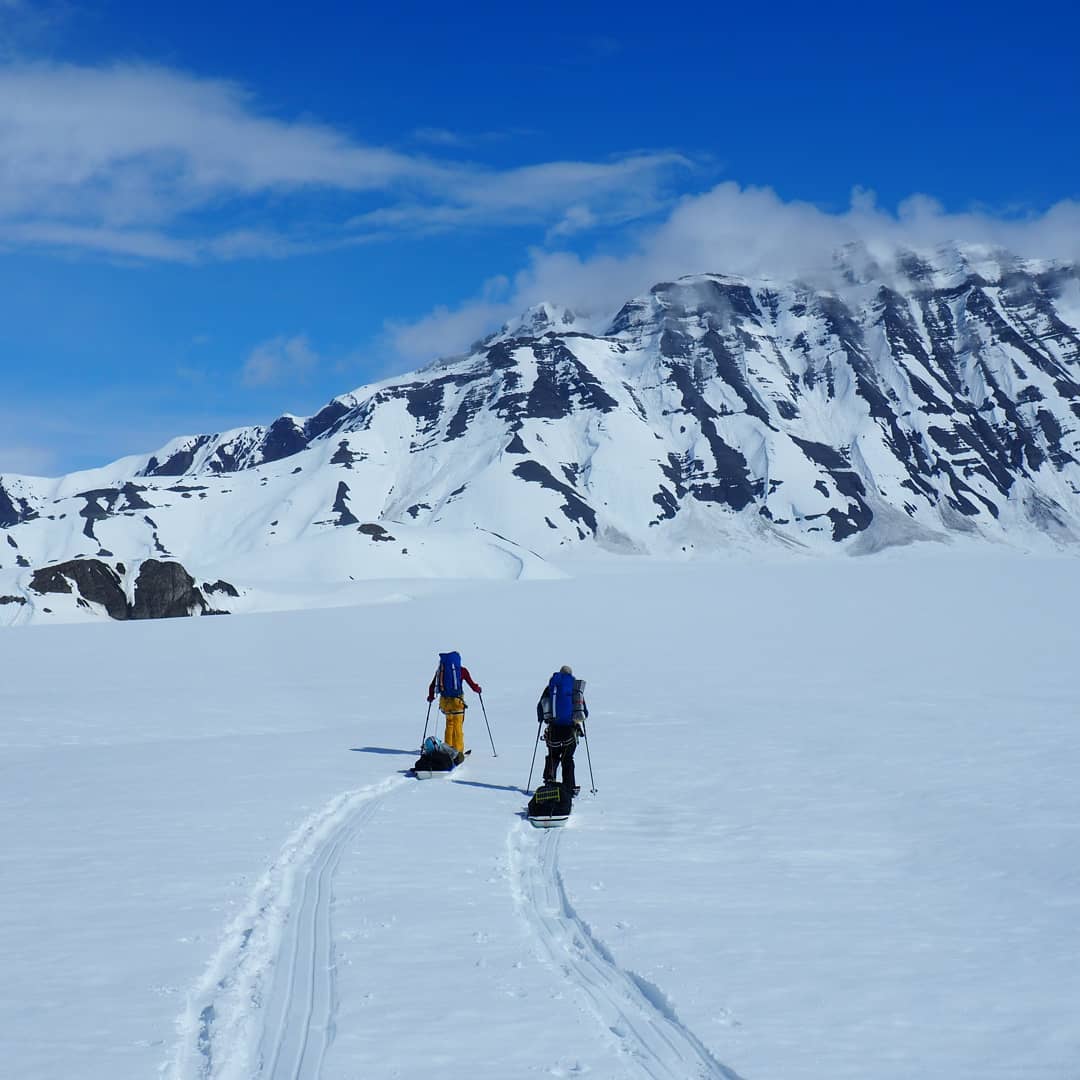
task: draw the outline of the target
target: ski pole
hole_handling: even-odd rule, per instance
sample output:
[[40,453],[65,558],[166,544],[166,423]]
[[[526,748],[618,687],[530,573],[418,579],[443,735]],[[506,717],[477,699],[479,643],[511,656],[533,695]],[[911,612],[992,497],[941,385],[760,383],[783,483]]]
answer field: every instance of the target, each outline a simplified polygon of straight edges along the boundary
[[536,743],[534,745],[534,751],[530,768],[529,777],[526,789],[526,794],[529,794],[531,790],[531,778],[535,764],[535,759],[540,737],[540,730],[541,726],[538,722]]
[[421,742],[421,753],[423,749],[423,744],[426,739],[426,734],[429,722],[432,703],[433,702],[429,701],[425,721],[424,731]]
[[487,716],[482,694],[478,694],[488,732],[492,747],[494,757],[497,757],[497,753],[495,749],[490,727]]
[[594,794],[597,793],[591,762],[591,755],[589,751],[589,744],[584,724],[582,724],[582,735],[585,742],[590,775],[590,781],[591,785],[590,792]]

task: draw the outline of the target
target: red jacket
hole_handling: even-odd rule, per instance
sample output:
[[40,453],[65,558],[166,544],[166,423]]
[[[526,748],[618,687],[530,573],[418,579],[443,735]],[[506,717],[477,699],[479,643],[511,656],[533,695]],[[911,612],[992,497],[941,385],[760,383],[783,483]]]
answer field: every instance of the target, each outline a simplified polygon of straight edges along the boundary
[[[474,681],[466,667],[462,665],[461,670],[463,681],[469,685],[473,691],[479,694],[482,693],[482,688]],[[427,700],[430,702],[434,700],[438,671],[429,685],[428,695]]]

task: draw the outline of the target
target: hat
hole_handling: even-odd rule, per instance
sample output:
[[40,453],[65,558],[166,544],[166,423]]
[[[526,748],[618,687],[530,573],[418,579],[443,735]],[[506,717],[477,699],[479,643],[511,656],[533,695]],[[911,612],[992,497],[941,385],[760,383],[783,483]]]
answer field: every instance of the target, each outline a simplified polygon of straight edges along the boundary
[[573,674],[571,667],[568,665],[563,665],[560,669],[560,673],[571,675]]

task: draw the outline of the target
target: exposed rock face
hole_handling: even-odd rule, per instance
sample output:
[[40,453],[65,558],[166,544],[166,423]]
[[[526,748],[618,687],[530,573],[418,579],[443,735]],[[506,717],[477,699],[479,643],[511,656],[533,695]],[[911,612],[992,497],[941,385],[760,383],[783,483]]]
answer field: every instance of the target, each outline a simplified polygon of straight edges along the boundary
[[30,588],[40,594],[71,593],[75,591],[85,600],[101,604],[111,618],[123,620],[130,617],[128,605],[121,578],[113,568],[97,559],[85,559],[69,561],[37,570],[32,575]]
[[342,480],[338,485],[335,501],[332,510],[338,516],[335,522],[336,526],[345,526],[359,523],[357,519],[348,508],[349,486]]
[[359,532],[369,536],[374,542],[390,542],[395,541],[395,537],[387,532],[382,526],[374,523],[366,523],[359,526]]
[[[35,570],[29,587],[38,594],[76,594],[81,607],[90,602],[100,604],[111,618],[120,620],[182,617],[199,614],[219,614],[208,603],[193,579],[179,563],[148,559],[141,564],[135,582],[133,603],[128,602],[122,578],[117,570],[97,558],[72,560]],[[219,581],[211,588],[232,596],[239,595],[234,587],[223,581]],[[25,603],[21,598],[9,598],[16,603]]]
[[0,528],[6,528],[37,517],[37,513],[25,499],[11,494],[0,481]]
[[238,598],[240,594],[234,586],[220,579],[212,583],[203,583],[203,593],[208,594],[220,593],[234,598]]
[[170,618],[210,613],[210,608],[191,575],[178,563],[148,559],[141,564],[135,583],[134,598],[129,617],[135,619]]

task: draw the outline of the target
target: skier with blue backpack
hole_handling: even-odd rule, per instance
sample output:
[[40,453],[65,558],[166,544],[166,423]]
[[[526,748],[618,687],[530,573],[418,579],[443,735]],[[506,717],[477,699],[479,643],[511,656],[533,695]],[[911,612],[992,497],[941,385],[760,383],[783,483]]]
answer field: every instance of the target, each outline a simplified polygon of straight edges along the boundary
[[482,689],[472,678],[467,668],[462,665],[459,651],[439,653],[439,664],[429,686],[427,700],[431,704],[437,690],[440,696],[439,708],[445,717],[445,732],[443,741],[461,754],[465,752],[463,732],[464,715],[466,707],[463,694],[463,684],[467,683],[475,693],[482,694]]
[[543,776],[545,783],[554,783],[557,770],[561,768],[562,784],[576,796],[580,789],[575,783],[574,755],[579,736],[584,734],[583,722],[589,713],[584,696],[584,681],[575,679],[570,665],[564,665],[552,675],[537,704],[538,723],[547,723],[544,737],[547,747]]

